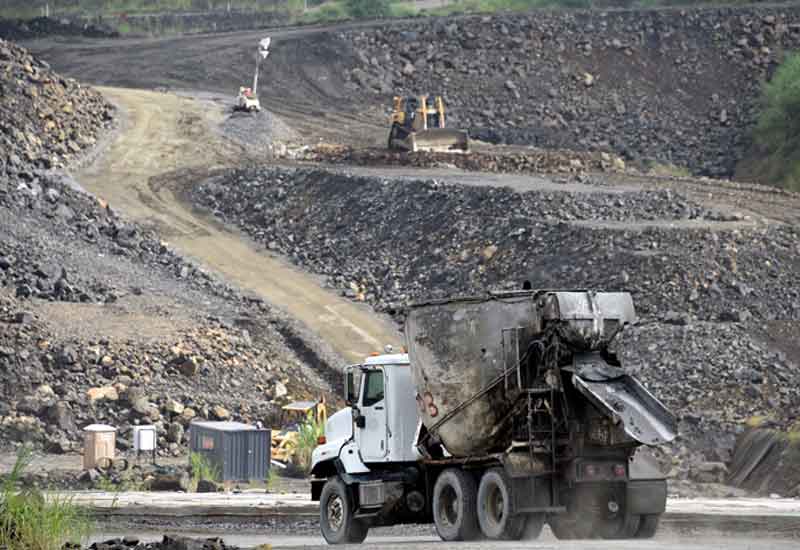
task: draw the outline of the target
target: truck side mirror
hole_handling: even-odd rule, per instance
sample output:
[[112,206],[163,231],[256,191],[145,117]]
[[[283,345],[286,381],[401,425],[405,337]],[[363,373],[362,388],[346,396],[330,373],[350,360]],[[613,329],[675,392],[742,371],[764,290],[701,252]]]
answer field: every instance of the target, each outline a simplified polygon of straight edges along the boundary
[[350,369],[346,374],[345,381],[345,401],[347,406],[352,406],[356,404],[358,398],[356,394],[355,377],[354,370]]

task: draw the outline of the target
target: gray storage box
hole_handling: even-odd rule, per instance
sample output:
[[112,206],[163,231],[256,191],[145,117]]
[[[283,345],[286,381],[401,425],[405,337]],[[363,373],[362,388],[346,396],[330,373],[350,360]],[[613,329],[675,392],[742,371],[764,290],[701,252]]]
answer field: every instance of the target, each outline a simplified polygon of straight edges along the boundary
[[191,423],[189,433],[191,452],[204,456],[209,463],[217,468],[221,475],[223,482],[234,481],[246,482],[253,481],[265,481],[268,476],[271,454],[271,431],[266,429],[258,429],[253,426],[237,422],[200,421]]

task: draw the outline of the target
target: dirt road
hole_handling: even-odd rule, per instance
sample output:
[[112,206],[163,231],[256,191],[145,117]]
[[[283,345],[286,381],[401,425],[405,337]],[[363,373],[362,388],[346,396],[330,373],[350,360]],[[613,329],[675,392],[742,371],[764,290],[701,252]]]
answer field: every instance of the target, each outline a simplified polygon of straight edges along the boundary
[[155,226],[172,246],[246,290],[251,291],[298,320],[347,361],[357,361],[388,343],[397,345],[400,339],[395,327],[369,310],[324,289],[315,277],[299,272],[280,259],[260,250],[243,236],[220,227],[183,204],[178,198],[180,187],[198,182],[215,168],[235,163],[240,153],[236,146],[217,137],[209,130],[210,125],[218,123],[222,113],[206,105],[170,94],[109,88],[101,90],[124,110],[126,125],[99,161],[78,174],[77,178],[86,189],[102,198],[131,218]]

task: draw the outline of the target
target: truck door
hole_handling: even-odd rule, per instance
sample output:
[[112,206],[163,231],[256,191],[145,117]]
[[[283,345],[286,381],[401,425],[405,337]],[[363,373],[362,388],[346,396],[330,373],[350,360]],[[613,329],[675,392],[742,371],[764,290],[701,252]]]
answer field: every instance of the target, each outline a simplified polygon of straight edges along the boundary
[[359,415],[364,419],[356,423],[355,436],[363,461],[367,462],[380,460],[384,459],[388,452],[387,437],[387,422],[384,386],[385,386],[385,377],[383,369],[367,370],[362,381],[362,397]]

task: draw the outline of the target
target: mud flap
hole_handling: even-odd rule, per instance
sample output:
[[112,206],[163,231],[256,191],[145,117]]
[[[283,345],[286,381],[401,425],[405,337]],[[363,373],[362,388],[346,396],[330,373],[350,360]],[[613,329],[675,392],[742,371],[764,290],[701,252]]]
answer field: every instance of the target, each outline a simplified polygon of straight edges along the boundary
[[632,480],[628,482],[626,492],[626,503],[628,514],[649,515],[661,514],[666,510],[667,490],[667,484],[665,480]]
[[582,394],[617,423],[621,425],[628,436],[645,445],[657,445],[672,441],[677,435],[677,423],[675,418],[664,406],[634,378],[624,373],[622,369],[609,365],[598,355],[576,357],[574,369],[573,383]]

